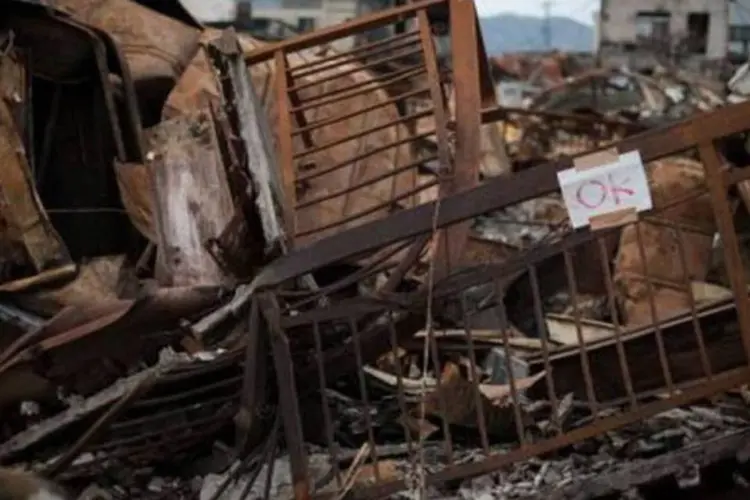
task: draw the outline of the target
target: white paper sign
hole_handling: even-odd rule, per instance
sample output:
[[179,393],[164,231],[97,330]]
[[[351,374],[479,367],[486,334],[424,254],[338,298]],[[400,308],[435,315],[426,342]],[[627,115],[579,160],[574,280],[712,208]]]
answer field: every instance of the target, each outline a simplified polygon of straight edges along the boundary
[[620,156],[615,162],[583,170],[572,168],[558,173],[558,179],[566,207],[572,224],[574,228],[587,226],[591,217],[631,208],[641,211],[651,210],[652,206],[650,191],[644,165],[639,153],[635,151]]

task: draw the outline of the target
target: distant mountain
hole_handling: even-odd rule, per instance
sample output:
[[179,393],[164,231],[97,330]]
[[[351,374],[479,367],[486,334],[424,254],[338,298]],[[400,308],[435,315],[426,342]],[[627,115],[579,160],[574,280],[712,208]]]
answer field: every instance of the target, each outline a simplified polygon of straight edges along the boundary
[[[547,49],[542,36],[543,18],[510,14],[501,14],[496,16],[480,18],[480,20],[487,51],[491,56],[507,52],[532,51],[542,51]],[[594,42],[594,28],[569,18],[563,17],[552,17],[550,21],[551,25],[551,36],[552,48],[564,51],[588,52],[593,50]]]

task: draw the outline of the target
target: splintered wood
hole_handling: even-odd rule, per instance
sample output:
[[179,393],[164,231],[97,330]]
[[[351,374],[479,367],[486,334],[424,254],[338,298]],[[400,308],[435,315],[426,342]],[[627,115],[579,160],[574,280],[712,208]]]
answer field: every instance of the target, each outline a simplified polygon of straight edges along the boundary
[[151,164],[159,223],[159,280],[163,285],[177,286],[218,285],[226,283],[226,276],[206,247],[206,242],[219,236],[231,220],[234,210],[227,184],[226,174],[219,155],[216,136],[211,119],[206,111],[198,111],[161,123],[152,133],[151,142],[153,146]]

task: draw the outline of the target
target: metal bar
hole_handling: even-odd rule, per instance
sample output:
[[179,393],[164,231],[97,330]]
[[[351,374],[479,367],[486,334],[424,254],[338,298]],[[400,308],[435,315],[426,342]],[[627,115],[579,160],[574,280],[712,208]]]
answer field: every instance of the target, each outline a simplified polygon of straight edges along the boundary
[[[194,432],[181,436],[169,435],[176,430],[196,431],[195,427],[182,424],[157,432],[151,433],[153,438],[161,438],[145,444],[116,449],[106,449],[105,453],[109,460],[121,459],[126,457],[130,463],[136,462],[140,459],[154,460],[164,457],[163,447],[168,444],[171,457],[178,450],[188,448],[195,445],[201,437],[213,434],[226,423],[226,419],[231,417],[226,410],[211,417],[194,421],[195,425],[201,426],[200,433]],[[91,448],[91,453],[102,453],[98,447]],[[72,464],[71,468],[76,467]]]
[[[297,125],[296,129],[306,130],[309,124],[305,112],[300,109],[303,103],[298,93],[298,89],[292,86],[292,80],[288,73],[277,74],[280,78],[284,78],[289,98],[290,105],[294,111],[293,114]],[[301,137],[305,148],[309,149],[315,146],[310,132],[301,132]]]
[[247,445],[251,428],[255,422],[255,410],[259,402],[257,398],[260,383],[265,381],[258,381],[257,376],[260,371],[260,359],[265,357],[264,352],[259,350],[260,338],[260,316],[259,305],[257,301],[252,301],[248,324],[247,341],[243,371],[242,388],[240,399],[240,410],[235,421],[237,440],[237,451],[243,451]]
[[448,114],[445,104],[445,99],[440,82],[440,71],[438,67],[436,52],[431,34],[429,19],[425,10],[419,10],[418,15],[418,21],[420,38],[424,54],[430,97],[433,103],[435,125],[437,138],[438,156],[443,168],[447,170],[452,168],[452,160],[449,145],[449,140],[447,128]]
[[232,387],[232,391],[236,390],[234,386],[240,386],[243,381],[243,376],[238,375],[212,384],[202,385],[190,390],[176,394],[165,396],[150,398],[144,398],[132,404],[131,408],[136,408],[140,409],[171,404],[188,399],[193,399],[199,395],[212,392],[221,389]]
[[[404,380],[403,369],[398,354],[398,337],[394,326],[392,313],[387,311],[388,330],[391,347],[391,352],[393,356],[396,368],[397,386],[397,396],[400,414],[404,416],[408,415],[408,409],[405,396],[403,378]],[[411,456],[413,448],[413,442],[410,430],[404,423],[403,428],[408,452]]]
[[433,113],[433,108],[428,110],[397,118],[373,127],[368,128],[330,142],[323,144],[312,149],[305,150],[294,154],[293,158],[296,160],[303,157],[318,153],[324,150],[329,149],[383,130],[397,126],[409,121],[427,117]]
[[417,49],[383,58],[371,62],[358,64],[354,68],[350,68],[344,71],[339,71],[325,77],[316,79],[311,81],[296,85],[290,88],[290,90],[299,91],[313,87],[356,73],[364,71],[370,73],[370,69],[379,65],[387,63],[422,53],[422,48]]
[[710,360],[707,353],[702,326],[699,320],[695,299],[692,289],[689,274],[688,264],[683,232],[680,228],[676,228],[677,244],[679,255],[680,263],[682,270],[684,290],[687,295],[691,315],[693,322],[693,327],[696,338],[696,342],[698,346],[704,375],[710,380],[713,374]]
[[[348,56],[364,53],[371,55],[390,51],[396,48],[401,48],[416,43],[416,39],[395,47],[389,46],[395,41],[399,41],[414,37],[417,32],[410,32],[400,35],[391,37],[387,39],[366,44],[360,45],[349,51],[339,52],[332,56],[309,62],[295,67],[288,70],[292,74],[294,78],[303,78],[310,75],[348,64],[355,63],[361,60],[363,56],[353,57],[348,59],[344,59]],[[297,73],[300,69],[306,69],[312,67],[319,66],[326,63],[340,59],[344,60],[318,68],[310,71]],[[371,48],[381,48],[380,50],[368,52]]]
[[345,160],[326,167],[319,170],[314,170],[308,173],[300,175],[296,181],[302,182],[328,174],[350,165],[355,162],[374,155],[405,144],[409,144],[415,140],[429,137],[436,134],[434,130],[414,136],[407,136],[407,137],[370,150],[361,154],[356,155]]
[[[440,76],[437,55],[432,36],[430,21],[426,11],[422,10],[417,14],[418,27],[423,50],[425,55],[425,63],[431,99],[433,103],[435,128],[437,138],[438,158],[443,171],[454,173],[455,167],[451,158],[450,141],[447,128],[449,116]],[[437,278],[445,274],[449,268],[449,255],[447,249],[451,239],[456,231],[460,232],[462,228],[449,228],[444,235],[437,236],[436,240],[437,246],[435,269]],[[450,185],[455,179],[455,175],[438,174],[441,182],[438,196],[442,197],[452,192],[455,187]],[[456,237],[461,238],[459,233]]]
[[652,323],[655,329],[655,335],[660,363],[664,376],[665,383],[670,394],[674,395],[674,385],[664,341],[661,325],[661,319],[658,315],[654,294],[655,296],[654,284],[648,271],[647,258],[642,236],[642,227],[641,223],[635,223],[636,240],[639,254],[643,267],[644,276],[646,283],[650,311],[652,319]]
[[273,430],[272,437],[274,443],[271,454],[271,458],[267,466],[264,491],[263,498],[265,500],[269,500],[272,498],[271,494],[271,490],[273,483],[273,478],[274,470],[276,465],[277,447],[275,443],[277,438],[278,430],[278,425],[275,425]]
[[416,161],[406,165],[398,167],[375,176],[361,183],[353,185],[341,190],[316,198],[302,202],[296,208],[297,210],[317,204],[342,196],[387,179],[396,176],[413,169],[427,162],[435,159],[435,156],[430,158]]
[[247,64],[253,64],[270,58],[277,49],[286,52],[297,51],[323,44],[382,25],[392,23],[412,16],[414,12],[435,5],[445,4],[445,0],[424,0],[413,2],[403,6],[378,12],[361,17],[349,22],[325,28],[274,44],[254,50],[245,56]]
[[408,252],[389,276],[385,284],[376,292],[380,295],[394,291],[401,282],[408,272],[416,263],[425,247],[430,240],[430,236],[420,236],[411,246]]
[[349,313],[354,309],[358,314],[365,315],[381,312],[387,309],[389,305],[384,301],[380,302],[372,299],[364,300],[345,300],[332,305],[322,308],[311,309],[292,316],[283,316],[281,319],[281,324],[284,329],[289,329],[301,326],[306,326],[314,322],[334,321]]
[[[137,430],[128,437],[115,439],[93,446],[89,452],[102,452],[106,451],[108,454],[115,451],[115,449],[129,446],[142,441],[146,441],[166,435],[172,432],[198,428],[210,423],[222,420],[231,413],[231,407],[227,405],[235,398],[229,397],[222,397],[212,403],[219,405],[221,409],[213,411],[210,416],[192,420],[186,422],[182,421],[178,424],[159,429],[139,432]],[[185,415],[185,409],[173,410],[168,416]],[[157,421],[162,418],[160,414],[152,419]],[[143,447],[146,448],[153,445],[147,444]],[[142,425],[140,422],[136,425]]]
[[566,280],[568,285],[576,328],[576,335],[578,342],[578,348],[582,366],[586,392],[591,413],[596,419],[598,414],[598,405],[594,388],[587,345],[586,341],[583,336],[580,310],[578,306],[578,294],[575,271],[573,265],[572,258],[568,249],[563,249],[563,255]]
[[[451,41],[453,77],[455,81],[453,86],[456,119],[455,142],[456,146],[452,165],[453,174],[451,180],[441,187],[441,197],[449,196],[476,186],[479,180],[479,170],[481,162],[481,119],[480,112],[482,104],[477,46],[478,35],[474,2],[462,0],[450,0],[450,19]],[[437,277],[442,277],[448,274],[452,263],[460,262],[464,247],[468,239],[470,226],[467,222],[448,229],[440,238],[445,243],[437,248],[435,269]],[[447,121],[435,125],[439,127],[447,127]]]
[[[296,216],[293,208],[296,204],[295,171],[295,165],[293,153],[292,127],[290,119],[290,110],[286,79],[280,75],[286,75],[287,61],[286,56],[283,51],[276,51],[275,56],[276,74],[279,75],[276,88],[277,92],[276,101],[278,118],[277,125],[277,140],[282,183],[285,200],[283,206],[286,233],[293,236],[296,231]],[[288,243],[293,244],[293,240]]]
[[[273,286],[317,268],[345,259],[351,255],[363,254],[399,241],[431,232],[436,202],[429,202],[410,209],[394,213],[386,220],[377,220],[349,230],[345,233],[333,235],[290,254],[283,256],[266,266],[256,277],[254,283],[256,287]],[[504,178],[492,179],[476,187],[440,200],[441,207],[437,216],[438,228],[464,221],[480,214],[490,212],[550,193],[558,189],[557,172],[572,167],[572,158],[565,158],[514,173],[512,182]],[[638,150],[644,162],[648,162],[687,150],[694,146],[693,121],[688,120],[661,129],[630,137],[608,147],[615,147],[622,153]],[[700,115],[700,133],[704,142],[750,129],[750,101]],[[590,234],[588,230],[582,230],[571,238],[585,240]],[[716,181],[721,183],[722,176]]]
[[[359,384],[360,395],[364,406],[364,415],[369,447],[370,456],[374,466],[374,472],[376,482],[380,482],[381,477],[380,473],[380,469],[376,452],[377,447],[375,442],[372,418],[370,412],[370,406],[366,382],[364,374],[364,365],[361,348],[359,327],[357,327],[356,320],[350,317],[348,322],[351,332],[357,366],[357,373]],[[318,357],[318,363],[322,365],[323,360]]]
[[293,365],[289,342],[279,323],[280,311],[275,299],[270,293],[259,296],[260,303],[268,328],[268,332],[271,342],[282,418],[286,443],[290,458],[292,481],[295,500],[310,500],[310,488],[306,455]]
[[477,420],[482,448],[486,456],[490,455],[489,441],[483,401],[479,386],[479,375],[476,369],[477,365],[478,367],[470,316],[467,310],[466,294],[461,294],[461,300],[462,318],[464,330],[468,343],[468,350],[470,365],[470,371],[471,381],[473,389],[477,415]]
[[[187,410],[183,407],[179,407],[164,411],[153,412],[144,416],[129,419],[116,422],[111,425],[110,429],[114,431],[123,432],[129,429],[136,428],[145,424],[152,424],[161,420],[168,420],[173,417],[183,415]],[[202,401],[202,406],[221,405],[237,400],[237,392],[234,393],[215,397],[207,401]]]
[[[531,109],[511,107],[499,105],[495,107],[486,107],[481,110],[482,123],[490,123],[500,121],[506,119],[511,115],[517,115],[537,117],[549,120],[572,121],[580,122],[581,124],[598,125],[596,124],[614,127],[623,127],[632,131],[641,131],[646,130],[645,126],[634,123],[607,117],[594,117],[587,115],[557,112],[545,110]],[[449,126],[454,128],[455,124],[452,122]]]
[[559,407],[559,403],[550,361],[550,354],[549,337],[544,317],[542,300],[540,290],[536,266],[530,265],[527,270],[531,284],[534,315],[537,328],[537,332],[542,344],[542,353],[544,361],[545,371],[545,379],[547,387],[548,397],[551,404],[551,419],[555,429],[558,434],[562,432],[562,423],[560,422]]
[[[448,417],[448,407],[445,392],[443,389],[442,372],[442,368],[439,357],[439,353],[435,336],[435,331],[432,321],[430,323],[425,340],[429,345],[429,356],[432,360],[435,375],[436,385],[435,391],[438,397],[438,405],[444,438],[443,440],[448,463],[452,465],[453,455],[453,445]],[[423,378],[428,374],[422,373]],[[450,384],[451,380],[446,382]],[[423,366],[427,366],[426,362]]]
[[[350,186],[355,183],[356,178],[361,175],[359,168],[360,166],[360,162],[354,162],[349,170],[349,177],[346,182]],[[351,193],[346,193],[344,197],[339,216],[343,218],[346,217],[350,207],[351,199]],[[369,141],[372,137],[368,137],[357,143],[357,148],[356,155],[361,155],[363,151],[367,148]],[[358,128],[358,129],[366,130],[370,122],[371,115],[367,114],[363,114],[361,117],[361,123]]]
[[[308,111],[313,109],[347,100],[369,92],[383,91],[382,89],[396,83],[419,75],[425,72],[424,65],[416,65],[385,75],[390,79],[384,80],[377,78],[369,80],[364,80],[355,84],[329,92],[325,94],[321,94],[312,99],[308,99],[304,105],[300,107],[291,109],[293,112],[302,111]],[[367,86],[372,84],[372,88]]]
[[326,438],[329,452],[331,456],[332,464],[338,487],[341,488],[342,484],[341,470],[338,464],[338,447],[334,440],[333,426],[333,422],[325,391],[327,384],[323,362],[323,353],[322,342],[319,323],[315,321],[312,326],[317,360],[319,382],[320,386],[321,405],[323,414]]
[[158,378],[158,373],[154,372],[149,375],[105,411],[74,444],[67,449],[63,455],[45,468],[45,475],[52,477],[59,475],[99,434],[126,408],[136,399],[151,388]]
[[[745,271],[742,257],[740,253],[740,245],[733,219],[731,207],[727,195],[728,191],[721,174],[721,168],[722,162],[712,141],[705,139],[698,146],[699,157],[703,164],[705,169],[706,182],[708,186],[718,231],[722,240],[725,259],[738,316],[738,320],[747,357],[750,365],[750,302],[745,281]],[[702,120],[693,124],[695,134],[705,131],[709,124]]]
[[[677,406],[688,404],[728,389],[742,385],[750,380],[750,371],[745,368],[721,374],[712,381],[701,384],[689,391],[677,393],[672,399],[657,401],[643,407],[640,411],[624,413],[601,419],[597,424],[575,429],[561,435],[505,453],[495,455],[483,461],[452,467],[427,477],[427,485],[435,485],[456,480],[465,480],[497,471],[514,462],[518,462],[533,456],[543,455],[606,432],[629,425],[658,414]],[[388,497],[408,487],[404,480],[396,480],[369,487],[364,487],[354,492],[354,498],[361,499]]]
[[[638,407],[638,402],[634,390],[628,362],[622,339],[622,327],[618,312],[617,300],[612,273],[607,257],[608,253],[603,239],[599,236],[597,240],[600,258],[602,265],[602,271],[604,276],[611,321],[614,327],[614,333],[616,344],[616,349],[624,386],[630,402],[631,410],[636,410]],[[545,367],[549,362],[548,358],[545,362]]]
[[320,128],[346,120],[367,112],[373,111],[388,106],[393,105],[398,102],[427,92],[430,89],[423,88],[405,93],[374,104],[345,113],[326,119],[314,122],[303,128],[297,128],[293,130],[293,135],[297,135],[302,133]]
[[380,253],[374,262],[370,262],[368,266],[364,268],[354,272],[322,289],[316,291],[303,300],[290,304],[293,308],[297,309],[312,302],[314,302],[326,295],[330,295],[346,287],[363,280],[372,275],[381,272],[387,271],[390,267],[394,267],[396,264],[387,261],[407,247],[409,242],[394,245],[387,250]]
[[414,190],[410,190],[392,199],[385,203],[377,205],[349,216],[345,218],[325,225],[320,227],[298,233],[296,237],[302,237],[346,224],[376,212],[401,200],[409,197],[416,193],[421,192],[439,184],[439,181],[435,181],[427,182]]
[[521,404],[520,397],[514,373],[513,373],[511,360],[512,352],[509,341],[509,323],[505,306],[505,298],[500,287],[495,283],[495,292],[498,303],[498,308],[500,316],[499,321],[504,351],[505,368],[510,386],[515,425],[521,447],[527,446],[527,441],[521,411]]

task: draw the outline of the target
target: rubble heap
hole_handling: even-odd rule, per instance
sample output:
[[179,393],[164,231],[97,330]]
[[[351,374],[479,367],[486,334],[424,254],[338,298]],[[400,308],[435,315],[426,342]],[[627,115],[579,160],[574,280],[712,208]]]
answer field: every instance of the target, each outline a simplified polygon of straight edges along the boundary
[[[700,482],[701,468],[742,455],[750,429],[750,306],[747,295],[748,159],[749,103],[730,105],[712,85],[671,68],[646,75],[622,69],[588,69],[556,54],[540,63],[556,80],[521,109],[498,106],[492,77],[532,77],[517,59],[487,60],[472,2],[423,0],[273,44],[202,26],[175,1],[126,0],[37,2],[11,0],[0,27],[0,354],[0,464],[29,470],[65,485],[82,498],[300,498],[320,497],[595,498],[673,476],[686,489]],[[640,205],[587,214],[581,225],[568,196],[602,184],[601,198],[640,195]],[[606,168],[630,173],[606,189],[598,175]]]

